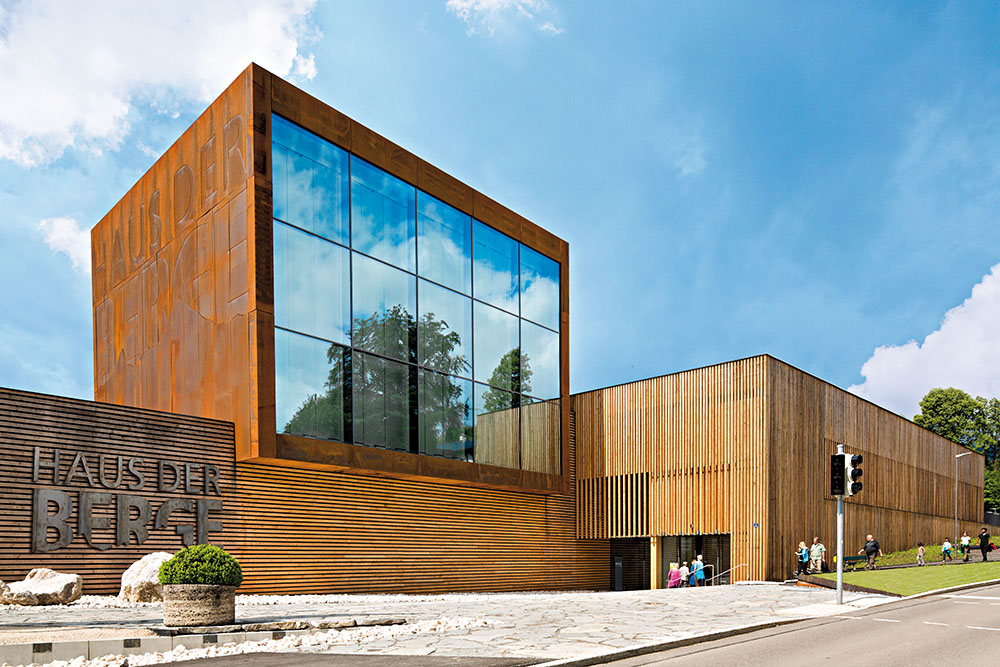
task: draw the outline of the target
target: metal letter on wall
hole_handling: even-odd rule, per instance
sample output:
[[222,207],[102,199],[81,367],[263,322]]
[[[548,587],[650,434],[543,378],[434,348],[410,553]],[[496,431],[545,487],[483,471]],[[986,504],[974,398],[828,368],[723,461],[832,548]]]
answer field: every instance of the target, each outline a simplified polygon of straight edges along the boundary
[[[117,504],[116,545],[127,546],[130,542],[131,533],[135,533],[138,544],[142,544],[148,538],[148,530],[146,526],[148,524],[151,512],[151,507],[149,501],[140,496],[120,494],[116,496]],[[139,516],[133,519],[131,515],[132,508],[136,508]]]
[[98,529],[109,529],[111,524],[111,516],[94,516],[94,505],[107,505],[111,503],[111,494],[104,492],[80,492],[79,517],[79,531],[90,546],[100,550],[107,550],[111,544],[95,544],[93,540],[93,530]]
[[[32,551],[37,552],[45,552],[62,548],[72,543],[73,533],[67,521],[72,511],[72,497],[66,492],[50,489],[35,489],[33,493],[32,530]],[[52,542],[47,541],[48,532],[50,528],[58,532],[58,538]],[[55,503],[57,509],[53,515],[48,512],[50,502]]]

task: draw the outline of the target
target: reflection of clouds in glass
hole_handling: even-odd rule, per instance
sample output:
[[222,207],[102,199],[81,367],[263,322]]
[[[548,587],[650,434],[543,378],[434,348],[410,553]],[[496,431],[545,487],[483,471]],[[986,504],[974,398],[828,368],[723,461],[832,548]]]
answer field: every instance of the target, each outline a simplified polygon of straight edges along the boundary
[[351,216],[352,224],[352,248],[410,271],[415,271],[415,189],[383,171],[352,156]]
[[418,230],[419,274],[429,279],[466,294],[471,294],[471,217],[418,190]]
[[547,399],[559,397],[559,378],[560,360],[559,335],[548,330],[528,322],[522,322],[521,338],[522,360],[527,357],[527,362],[522,364],[522,370],[526,365],[532,372],[530,381],[531,387],[531,393],[535,396]]
[[275,325],[341,343],[348,343],[350,332],[349,300],[347,287],[349,278],[348,250],[276,222],[274,223],[274,235]]
[[559,330],[559,307],[560,301],[559,278],[559,263],[522,244],[520,262],[521,284],[521,316],[555,330]]
[[347,153],[314,135],[275,116],[272,141],[272,169],[274,208],[274,217],[338,242],[346,244],[348,227],[347,164]]
[[478,221],[474,222],[473,276],[475,297],[516,314],[518,313],[518,245],[516,241]]
[[492,376],[505,354],[519,347],[518,320],[514,316],[481,303],[475,302],[474,307],[474,377],[477,381],[490,382]]
[[282,432],[300,407],[312,396],[322,396],[326,391],[329,369],[326,358],[326,354],[329,344],[281,330],[275,330],[275,342],[276,422],[278,431]]

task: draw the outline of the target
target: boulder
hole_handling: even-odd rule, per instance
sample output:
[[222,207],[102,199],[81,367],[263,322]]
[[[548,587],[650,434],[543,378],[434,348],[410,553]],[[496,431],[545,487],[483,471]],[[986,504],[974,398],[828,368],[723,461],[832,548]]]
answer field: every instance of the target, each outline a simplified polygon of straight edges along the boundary
[[4,582],[0,580],[0,604],[18,605],[29,606],[33,606],[38,604],[38,600],[33,594],[24,592],[18,593],[11,591],[9,586]]
[[155,552],[147,555],[129,566],[122,576],[119,598],[130,602],[152,602],[162,600],[162,587],[158,579],[158,575],[161,564],[171,558],[172,554],[165,552]]
[[68,604],[80,598],[82,594],[82,579],[80,575],[59,572],[46,568],[37,568],[30,571],[27,577],[19,582],[12,582],[9,586],[9,593],[18,594],[28,593],[36,598],[39,605]]

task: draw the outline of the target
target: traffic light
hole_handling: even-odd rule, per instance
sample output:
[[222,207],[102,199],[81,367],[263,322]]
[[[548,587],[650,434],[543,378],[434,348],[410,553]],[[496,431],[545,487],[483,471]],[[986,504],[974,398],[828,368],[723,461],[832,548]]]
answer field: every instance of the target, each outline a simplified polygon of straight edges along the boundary
[[851,455],[845,454],[846,463],[845,468],[845,487],[844,496],[852,496],[860,492],[863,487],[862,483],[858,480],[862,477],[863,471],[859,468],[863,461],[863,457],[858,454]]
[[846,467],[845,454],[835,454],[831,456],[831,495],[836,496],[840,496],[845,494]]

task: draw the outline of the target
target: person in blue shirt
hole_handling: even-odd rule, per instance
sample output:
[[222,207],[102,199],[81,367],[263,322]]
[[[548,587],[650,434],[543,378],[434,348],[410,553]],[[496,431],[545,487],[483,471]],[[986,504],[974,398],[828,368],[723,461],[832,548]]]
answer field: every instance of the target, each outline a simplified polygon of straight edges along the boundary
[[691,572],[692,585],[699,586],[705,586],[705,581],[704,564],[702,560],[702,555],[698,554],[694,562],[692,563]]
[[810,558],[808,549],[804,541],[800,541],[796,554],[798,559],[798,568],[795,575],[806,574]]

